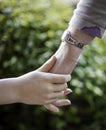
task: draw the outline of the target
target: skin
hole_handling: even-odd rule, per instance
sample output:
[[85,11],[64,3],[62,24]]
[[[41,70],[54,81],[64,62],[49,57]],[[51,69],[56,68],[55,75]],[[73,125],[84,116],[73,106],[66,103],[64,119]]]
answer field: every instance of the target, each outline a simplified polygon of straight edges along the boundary
[[[53,68],[51,70],[52,73],[63,74],[71,74],[76,65],[78,61],[78,59],[80,55],[83,50],[80,49],[70,44],[63,42],[62,42],[59,48],[55,54],[55,55],[57,59],[57,61]],[[71,32],[72,37],[78,41],[79,41],[86,44],[90,43],[93,39],[93,37],[83,32],[82,31],[75,28],[70,27],[68,28]],[[57,100],[57,101],[51,104],[46,105],[46,107],[48,110],[57,111],[55,110],[59,111],[58,106],[63,106],[65,105],[63,101],[61,100]],[[59,104],[56,103],[60,102],[59,103]],[[68,101],[67,104],[68,106]]]
[[[0,81],[0,104],[6,104],[20,102],[20,103],[31,104],[44,105],[47,109],[52,111],[54,112],[58,112],[59,110],[58,106],[62,106],[69,105],[71,104],[70,100],[66,99],[60,99],[61,97],[66,95],[73,91],[71,89],[67,89],[67,86],[66,81],[67,83],[70,79],[70,76],[65,74],[69,74],[72,73],[73,70],[77,63],[79,56],[82,51],[82,50],[76,47],[63,42],[62,42],[59,48],[55,54],[56,59],[57,57],[57,63],[56,60],[54,57],[46,63],[40,68],[39,69],[16,78],[2,79]],[[87,44],[94,38],[86,34],[79,30],[68,27],[74,39],[79,40],[84,43]],[[56,74],[45,73],[45,72],[49,72],[56,73]],[[59,75],[57,74],[62,74],[64,75]],[[43,84],[38,84],[41,83]]]
[[[54,65],[56,61],[56,58],[53,56],[50,60],[46,62],[43,66],[36,70],[23,75],[15,78],[11,78],[1,79],[0,82],[0,104],[20,103],[23,103],[33,105],[45,105],[50,104],[57,101],[57,99],[62,97],[71,92],[71,89],[68,89],[67,82],[71,79],[70,75],[63,74],[63,75],[58,74],[46,73],[51,70],[51,69]],[[68,91],[67,92],[67,93],[64,92]],[[59,105],[58,102],[57,105]]]

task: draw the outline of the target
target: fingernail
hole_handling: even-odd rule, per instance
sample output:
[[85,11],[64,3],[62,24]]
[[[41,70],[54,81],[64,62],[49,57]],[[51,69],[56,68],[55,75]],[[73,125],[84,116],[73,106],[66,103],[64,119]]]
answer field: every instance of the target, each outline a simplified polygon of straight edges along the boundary
[[51,104],[51,109],[49,110],[52,110],[54,112],[59,112],[59,109],[55,106]]
[[64,91],[65,96],[66,95],[73,92],[71,89],[66,89],[68,90]]
[[68,75],[68,81],[72,80],[71,79],[71,75],[69,73]]
[[57,113],[58,111],[59,113],[59,109],[57,108],[56,108],[53,110],[52,111]]
[[72,104],[71,103],[71,101],[69,101],[65,104],[68,105]]
[[70,102],[69,100],[65,102],[64,105],[70,105],[71,104],[71,100]]

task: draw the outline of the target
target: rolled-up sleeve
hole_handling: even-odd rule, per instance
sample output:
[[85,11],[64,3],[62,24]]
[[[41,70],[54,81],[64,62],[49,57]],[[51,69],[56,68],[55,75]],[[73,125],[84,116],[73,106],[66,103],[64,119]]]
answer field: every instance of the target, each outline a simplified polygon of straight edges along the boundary
[[105,31],[106,27],[106,0],[80,0],[80,1],[77,6],[77,7],[74,12],[73,16],[70,21],[69,26],[70,26],[83,31],[88,34],[94,37],[100,37],[100,39],[103,35]]

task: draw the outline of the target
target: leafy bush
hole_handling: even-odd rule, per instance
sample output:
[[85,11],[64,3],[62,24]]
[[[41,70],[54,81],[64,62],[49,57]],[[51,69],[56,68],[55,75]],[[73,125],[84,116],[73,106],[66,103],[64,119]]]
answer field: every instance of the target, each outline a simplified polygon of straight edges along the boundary
[[[81,56],[78,64],[72,75],[72,81],[68,84],[73,90],[74,92],[72,96],[68,96],[72,101],[72,106],[64,107],[61,108],[59,113],[55,114],[47,111],[45,108],[38,106],[30,106],[22,104],[16,104],[0,106],[0,130],[9,130],[13,129],[18,130],[63,130],[63,129],[70,130],[70,129],[75,130],[79,129],[80,130],[105,130],[106,125],[106,103],[105,105],[106,99],[105,93],[106,91],[105,84],[106,86],[106,38],[102,39],[104,40],[95,39],[92,44],[88,46]],[[60,38],[63,32],[67,27],[69,21],[73,11],[72,7],[68,5],[63,5],[57,2],[53,1],[40,1],[36,0],[36,1],[31,0],[29,1],[25,0],[21,1],[14,0],[8,1],[0,0],[0,69],[0,78],[18,76],[25,73],[37,68],[45,62],[57,49],[60,43]],[[41,2],[43,4],[38,4]]]

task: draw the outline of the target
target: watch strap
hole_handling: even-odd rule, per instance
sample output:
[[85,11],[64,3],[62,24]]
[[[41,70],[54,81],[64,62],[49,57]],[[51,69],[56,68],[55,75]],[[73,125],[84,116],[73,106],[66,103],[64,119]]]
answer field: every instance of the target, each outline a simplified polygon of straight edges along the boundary
[[67,42],[65,43],[71,44],[81,49],[85,48],[86,46],[87,45],[83,43],[76,40],[71,36],[71,32],[69,30],[65,30],[65,31],[62,36],[62,39],[61,37],[62,42]]

